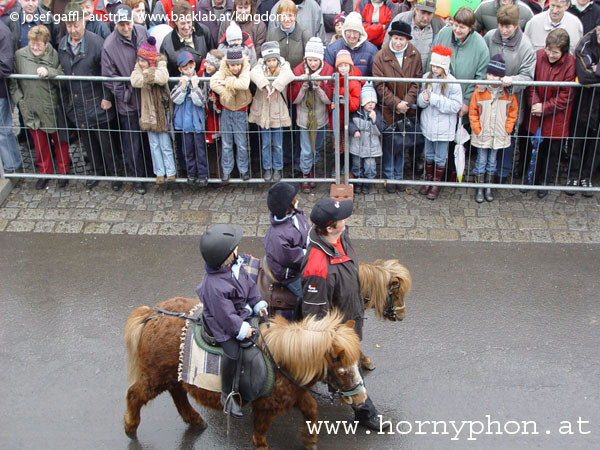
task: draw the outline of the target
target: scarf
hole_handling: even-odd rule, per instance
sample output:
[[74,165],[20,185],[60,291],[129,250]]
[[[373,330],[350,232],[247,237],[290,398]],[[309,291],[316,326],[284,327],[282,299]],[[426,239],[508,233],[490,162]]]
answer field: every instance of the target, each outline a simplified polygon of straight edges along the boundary
[[396,57],[397,61],[401,69],[403,65],[403,58],[406,48],[407,50],[408,44],[402,49],[400,50],[396,50],[393,48],[391,40],[390,39],[389,46],[390,50],[393,52]]

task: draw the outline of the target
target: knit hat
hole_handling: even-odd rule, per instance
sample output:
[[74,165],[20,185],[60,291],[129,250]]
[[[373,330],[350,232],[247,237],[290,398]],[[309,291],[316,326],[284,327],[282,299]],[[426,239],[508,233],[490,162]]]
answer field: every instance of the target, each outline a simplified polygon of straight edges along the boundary
[[343,12],[336,15],[333,22],[334,27],[340,22],[344,23],[346,19],[346,15]]
[[312,58],[316,58],[322,60],[324,59],[324,48],[322,40],[318,37],[311,37],[306,44],[304,57],[307,58],[311,57]]
[[65,7],[64,12],[65,22],[75,22],[83,20],[83,12],[79,3],[69,2]]
[[352,60],[351,55],[349,51],[345,49],[340,49],[342,50],[339,50],[336,57],[335,64],[336,69],[338,68],[340,64],[345,63],[349,64],[353,68],[354,64]]
[[190,61],[194,61],[193,55],[190,52],[186,51],[180,51],[177,56],[177,66],[180,67],[186,66]]
[[127,5],[122,5],[116,10],[114,18],[114,23],[116,24],[124,21],[129,22],[133,22],[133,13],[131,8]]
[[435,45],[431,51],[431,59],[430,64],[435,66],[440,67],[445,71],[446,75],[449,74],[450,62],[451,62],[452,50],[444,46],[440,45]]
[[370,102],[374,102],[377,103],[377,95],[374,87],[372,82],[366,82],[363,86],[361,90],[360,102],[361,106],[363,106]]
[[388,34],[391,36],[398,35],[406,37],[410,40],[412,39],[411,30],[411,26],[407,23],[403,21],[396,21],[391,23],[391,26],[389,27]]
[[280,47],[278,41],[268,41],[263,43],[261,50],[262,57],[265,61],[270,58],[280,58]]
[[487,73],[501,77],[505,77],[506,71],[505,61],[500,54],[496,54],[491,58],[487,68]]
[[271,213],[277,218],[282,219],[290,206],[292,201],[299,191],[299,183],[291,184],[284,182],[278,182],[269,189],[267,196],[267,205]]
[[206,64],[210,64],[218,69],[220,66],[223,55],[220,51],[216,50],[210,50],[206,55],[206,56],[205,60]]
[[229,64],[242,64],[243,62],[243,50],[241,46],[234,46],[227,49],[226,62]]
[[138,51],[138,57],[139,57],[147,61],[151,65],[149,66],[154,66],[158,57],[158,52],[156,46],[156,39],[152,36],[150,36],[145,43],[141,45]]
[[242,40],[242,31],[240,27],[235,23],[237,22],[232,21],[228,27],[226,31],[226,40],[228,44],[235,40]]
[[344,22],[343,31],[351,30],[360,32],[361,35],[366,34],[364,29],[361,15],[358,12],[354,11],[347,15]]

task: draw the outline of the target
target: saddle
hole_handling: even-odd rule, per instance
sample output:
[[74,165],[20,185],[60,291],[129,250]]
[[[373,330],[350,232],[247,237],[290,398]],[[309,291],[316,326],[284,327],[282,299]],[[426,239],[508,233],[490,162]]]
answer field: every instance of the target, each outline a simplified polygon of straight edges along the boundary
[[[245,402],[251,402],[259,398],[268,396],[272,391],[275,379],[274,366],[268,358],[252,341],[246,339],[240,343],[241,350],[242,366],[239,382],[239,392]],[[216,342],[204,320],[201,314],[201,320],[195,323],[194,338],[196,344],[209,353],[215,354],[222,357],[224,352],[221,346]],[[252,328],[258,328],[258,317],[250,317],[248,320]]]
[[270,308],[275,309],[292,310],[296,307],[297,297],[285,286],[280,283],[275,277],[268,266],[266,259],[266,257],[263,257],[260,268],[258,272],[257,285],[262,298],[268,303]]

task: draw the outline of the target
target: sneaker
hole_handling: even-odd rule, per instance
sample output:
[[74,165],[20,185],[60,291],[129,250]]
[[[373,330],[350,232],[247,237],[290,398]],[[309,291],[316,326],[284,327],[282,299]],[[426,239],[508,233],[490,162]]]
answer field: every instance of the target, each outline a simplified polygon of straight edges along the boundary
[[406,186],[402,184],[397,184],[396,187],[396,191],[400,193],[403,192],[405,192],[406,188]]
[[269,170],[265,170],[263,177],[266,182],[270,182],[272,178],[273,174],[272,170],[268,169]]
[[122,188],[123,184],[123,182],[119,181],[113,181],[111,185],[112,185],[112,190],[116,192],[120,190]]
[[48,179],[44,179],[42,178],[37,181],[35,186],[36,190],[42,190],[46,188],[48,181]]
[[250,176],[248,171],[247,171],[240,174],[240,178],[244,181],[246,181],[250,179]]
[[276,183],[280,181],[282,177],[282,175],[281,170],[274,170],[272,180]]
[[[569,179],[566,186],[569,187],[577,188],[579,185],[579,180],[573,178],[569,178]],[[575,189],[571,191],[565,191],[565,194],[570,196],[574,196],[576,193]]]
[[[591,188],[593,187],[592,183],[590,179],[582,179],[581,182],[581,187],[585,189],[586,188]],[[585,197],[593,197],[593,192],[589,191],[585,191],[581,194]]]
[[146,192],[147,191],[145,186],[144,183],[140,182],[134,182],[133,184],[133,188],[136,193],[142,195],[144,195]]
[[59,179],[57,183],[58,188],[65,188],[67,185],[69,180],[67,179]]
[[392,184],[386,184],[386,192],[391,194],[396,192],[396,185]]
[[230,180],[230,174],[228,173],[223,173],[221,177],[221,180],[223,184],[229,184]]
[[196,186],[198,183],[198,178],[192,177],[188,177],[187,180],[187,184],[191,186]]

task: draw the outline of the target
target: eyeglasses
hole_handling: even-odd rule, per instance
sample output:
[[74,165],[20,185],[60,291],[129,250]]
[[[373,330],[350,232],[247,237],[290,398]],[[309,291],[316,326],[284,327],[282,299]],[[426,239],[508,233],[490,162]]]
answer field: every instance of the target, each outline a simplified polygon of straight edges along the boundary
[[550,56],[554,56],[557,57],[562,55],[562,53],[561,51],[545,49],[546,54]]

